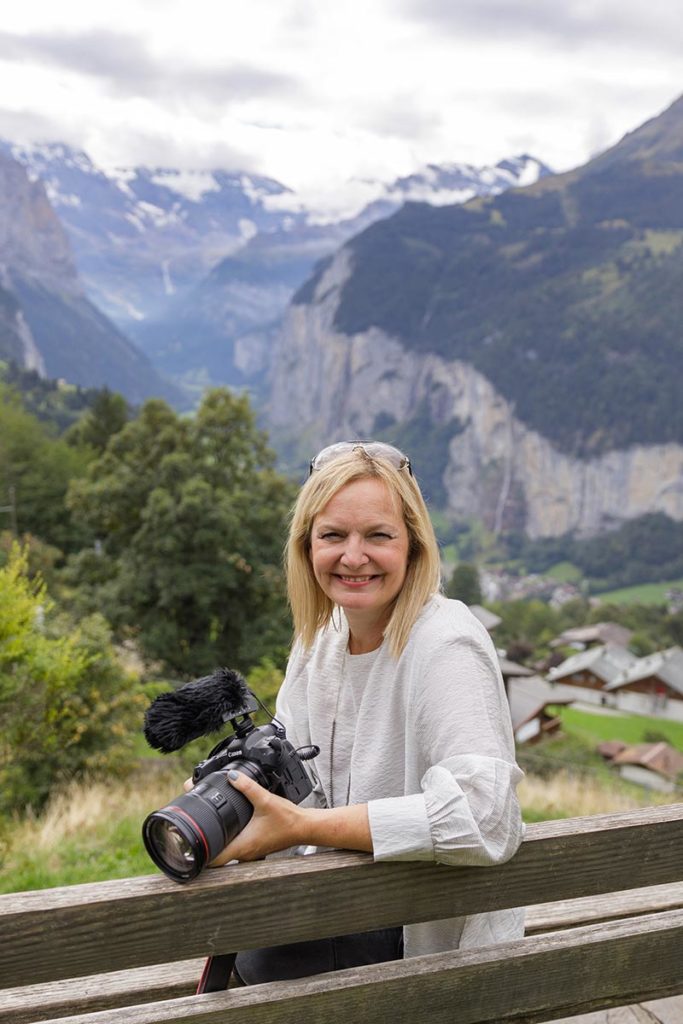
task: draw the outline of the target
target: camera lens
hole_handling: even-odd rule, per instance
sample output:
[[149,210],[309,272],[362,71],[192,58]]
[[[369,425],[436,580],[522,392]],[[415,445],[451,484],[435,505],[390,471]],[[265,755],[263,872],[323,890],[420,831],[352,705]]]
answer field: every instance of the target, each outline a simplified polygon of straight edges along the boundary
[[183,835],[177,825],[166,819],[159,817],[154,817],[150,823],[148,835],[149,842],[153,845],[159,858],[175,873],[182,875],[192,873],[196,862],[196,853],[187,837]]
[[[150,814],[143,824],[143,840],[148,853],[156,865],[173,880],[182,883],[195,878],[206,864],[213,860],[244,827],[251,817],[253,809],[249,801],[227,781],[225,772],[215,772],[207,776],[189,793],[181,795],[165,807]],[[254,776],[251,766],[241,766],[244,772]]]

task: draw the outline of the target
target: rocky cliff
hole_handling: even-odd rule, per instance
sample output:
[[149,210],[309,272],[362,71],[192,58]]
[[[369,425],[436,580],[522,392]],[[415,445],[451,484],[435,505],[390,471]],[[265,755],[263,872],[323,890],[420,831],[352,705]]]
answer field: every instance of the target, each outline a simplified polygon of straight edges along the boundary
[[418,479],[422,478],[415,447],[439,467],[438,477],[427,488],[434,504],[444,505],[455,518],[480,518],[494,531],[522,529],[532,538],[557,536],[571,531],[586,537],[648,512],[660,511],[677,520],[683,520],[683,446],[678,444],[634,445],[581,460],[561,451],[517,417],[514,408],[472,364],[431,353],[415,352],[376,326],[352,335],[341,334],[334,324],[340,296],[352,270],[352,250],[346,246],[318,280],[309,303],[291,306],[275,343],[271,373],[268,418],[273,437],[283,447],[289,439],[301,458],[334,439],[389,434],[398,423],[404,437],[413,437],[412,452]]
[[20,366],[53,378],[64,378],[73,383],[97,387],[108,386],[135,402],[151,395],[180,398],[178,391],[161,379],[144,356],[86,297],[77,272],[66,233],[51,206],[43,183],[30,180],[26,170],[16,161],[0,151],[0,358],[13,360]]

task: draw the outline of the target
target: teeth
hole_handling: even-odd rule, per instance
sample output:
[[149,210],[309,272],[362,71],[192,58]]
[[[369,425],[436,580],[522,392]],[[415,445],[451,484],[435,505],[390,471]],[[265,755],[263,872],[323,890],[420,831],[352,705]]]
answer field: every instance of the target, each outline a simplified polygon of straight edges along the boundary
[[350,582],[363,582],[368,580],[372,578],[371,576],[339,576],[342,580]]

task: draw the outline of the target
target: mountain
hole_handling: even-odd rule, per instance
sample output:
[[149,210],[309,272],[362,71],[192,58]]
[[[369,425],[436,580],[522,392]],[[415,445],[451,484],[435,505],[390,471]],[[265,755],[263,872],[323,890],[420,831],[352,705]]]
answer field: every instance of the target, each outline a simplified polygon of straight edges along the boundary
[[208,383],[257,384],[263,377],[272,325],[278,321],[295,291],[306,280],[316,263],[373,222],[394,212],[406,201],[419,198],[439,205],[500,192],[551,173],[541,162],[526,154],[483,169],[464,164],[430,165],[419,172],[387,184],[377,181],[358,183],[365,203],[359,211],[345,215],[323,214],[309,209],[287,186],[266,177],[222,170],[202,171],[136,167],[104,172],[87,155],[59,143],[20,147],[5,143],[5,149],[23,163],[33,179],[40,178],[68,233],[81,278],[92,300],[148,354],[157,367],[199,390]]
[[268,421],[282,449],[302,458],[314,436],[317,444],[343,436],[384,436],[404,444],[423,466],[433,500],[457,518],[479,517],[493,530],[523,530],[536,537],[575,532],[588,535],[655,511],[683,520],[683,407],[680,400],[683,355],[683,99],[583,168],[463,205],[439,208],[412,203],[353,238],[297,292],[274,346]]
[[[468,165],[429,166],[421,172],[388,185],[370,183],[374,198],[355,215],[337,220],[304,211],[294,215],[280,205],[281,219],[257,233],[213,268],[209,275],[188,293],[169,303],[167,314],[135,329],[135,337],[159,367],[187,383],[195,379],[198,386],[213,381],[258,389],[268,365],[272,333],[297,289],[306,280],[317,263],[331,256],[342,244],[370,224],[395,212],[407,200],[415,196],[436,204],[462,202],[476,195],[494,195],[519,183],[536,180],[551,172],[535,158],[525,155],[489,168],[475,168]],[[294,197],[287,194],[288,201],[294,206]]]
[[107,172],[95,166],[87,154],[56,142],[21,147],[4,141],[0,148],[24,165],[33,180],[40,179],[69,236],[79,272],[90,297],[123,329],[157,315],[165,308],[170,297],[199,281],[221,258],[241,247],[254,234],[284,220],[281,213],[270,214],[264,203],[268,196],[282,196],[287,190],[278,183],[262,177],[222,171],[182,171],[165,168],[125,168]]
[[51,206],[42,183],[30,180],[24,167],[4,153],[0,153],[0,357],[53,378],[64,378],[75,384],[109,387],[120,391],[134,402],[152,394],[179,398],[178,390],[162,380],[146,359],[86,297],[79,279],[66,234]]
[[[571,174],[546,178],[531,187],[444,210],[410,204],[390,220],[376,224],[350,243],[353,270],[343,288],[334,324],[349,336],[376,326],[402,341],[410,350],[466,360],[482,372],[515,407],[518,418],[571,454],[588,455],[639,442],[683,441],[683,413],[676,374],[683,370],[681,327],[683,320],[683,166],[660,156],[683,118],[683,98],[655,123],[648,124],[598,159]],[[294,301],[305,301],[316,283],[314,278]]]

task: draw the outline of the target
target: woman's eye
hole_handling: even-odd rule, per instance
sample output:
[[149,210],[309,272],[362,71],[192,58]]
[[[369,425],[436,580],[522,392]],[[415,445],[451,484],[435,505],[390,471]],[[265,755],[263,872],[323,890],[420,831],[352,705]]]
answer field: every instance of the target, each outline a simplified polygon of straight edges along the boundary
[[391,539],[391,535],[387,533],[379,531],[378,531],[371,535],[372,536],[381,539]]

